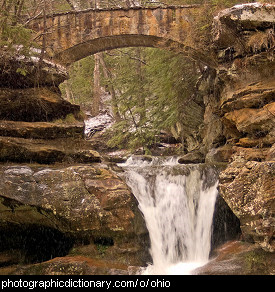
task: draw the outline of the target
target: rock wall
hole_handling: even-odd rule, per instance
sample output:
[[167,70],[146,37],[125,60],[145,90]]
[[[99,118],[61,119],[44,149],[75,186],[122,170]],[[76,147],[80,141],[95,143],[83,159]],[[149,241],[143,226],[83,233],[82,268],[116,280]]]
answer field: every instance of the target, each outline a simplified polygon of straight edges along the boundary
[[275,48],[275,34],[274,30],[275,16],[275,5],[246,4],[236,6],[221,12],[215,19],[213,29],[214,37],[213,48],[218,56],[219,64],[218,68],[212,71],[204,81],[208,91],[205,95],[205,107],[203,141],[200,151],[205,154],[205,161],[210,163],[221,162],[229,163],[227,168],[221,172],[219,188],[222,196],[230,207],[240,220],[244,239],[257,243],[265,249],[272,252],[275,248],[274,233],[274,220],[275,207],[274,203],[275,187],[274,183],[275,155],[274,149],[275,137],[275,64],[274,54]]
[[[82,273],[87,261],[90,267],[85,270],[88,274],[105,273],[119,269],[120,273],[126,272],[129,265],[140,266],[150,261],[148,232],[134,196],[123,181],[106,165],[100,164],[102,159],[99,153],[93,149],[91,142],[84,140],[84,123],[80,108],[62,99],[58,85],[67,78],[66,69],[43,59],[40,72],[37,67],[39,60],[34,57],[12,56],[5,54],[0,59],[0,135],[0,231],[1,235],[0,246],[0,274],[13,273],[38,273],[42,271],[42,267],[38,268],[30,264],[43,262],[59,256],[58,263],[54,262],[54,269],[58,266],[56,273],[65,268],[67,259],[62,258],[70,253],[70,262],[77,262],[78,269],[71,270],[71,266],[64,273]],[[31,265],[17,269],[19,263]],[[53,273],[47,268],[45,274]],[[14,264],[14,268],[4,268]]]
[[97,152],[92,150],[91,145],[83,139],[84,135],[84,127],[83,116],[78,105],[74,105],[63,99],[58,87],[68,76],[66,69],[61,66],[48,61],[34,56],[22,56],[18,50],[13,56],[2,50],[0,53],[0,110],[0,161],[5,162],[47,163],[64,162],[100,162],[100,157]]

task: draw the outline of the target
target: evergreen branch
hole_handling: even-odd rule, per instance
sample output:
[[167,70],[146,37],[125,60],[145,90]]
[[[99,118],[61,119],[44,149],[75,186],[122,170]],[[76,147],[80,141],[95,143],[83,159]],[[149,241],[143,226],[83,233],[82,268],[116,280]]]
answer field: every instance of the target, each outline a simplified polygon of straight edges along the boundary
[[37,15],[28,19],[23,25],[23,26],[27,26],[29,23],[37,18],[42,15],[42,11],[40,11]]
[[147,63],[143,60],[137,57],[133,56],[129,53],[125,51],[121,50],[118,50],[120,53],[125,55],[129,56],[129,58],[140,62],[144,64],[145,66],[146,64]]

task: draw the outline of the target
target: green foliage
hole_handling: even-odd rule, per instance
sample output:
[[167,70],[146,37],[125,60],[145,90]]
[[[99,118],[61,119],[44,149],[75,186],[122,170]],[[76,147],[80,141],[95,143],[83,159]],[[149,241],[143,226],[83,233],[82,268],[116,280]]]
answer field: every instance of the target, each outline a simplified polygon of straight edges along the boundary
[[70,92],[70,97],[66,97],[73,103],[80,104],[91,103],[92,99],[93,72],[94,66],[94,60],[93,56],[90,56],[77,62],[71,65],[69,70],[70,78],[67,82],[60,85],[61,93],[62,91],[63,96],[66,96],[66,88],[67,86]]
[[121,120],[112,129],[108,134],[111,138],[108,143],[109,146],[116,147],[135,149],[139,147],[143,147],[144,151],[148,152],[150,147],[157,143],[159,139],[159,135],[161,130],[171,131],[182,117],[184,107],[194,88],[198,73],[194,63],[180,55],[175,54],[164,50],[148,48],[139,49],[129,48],[131,49],[116,50],[111,52],[112,58],[107,57],[108,65],[112,70],[113,76],[112,80],[105,80],[106,83],[111,82],[115,89],[119,94],[117,98],[117,104]]
[[0,24],[0,47],[5,47],[9,50],[15,49],[17,45],[22,47],[21,53],[24,54],[28,54],[29,50],[30,47],[32,43],[31,38],[31,30],[29,29],[24,28],[23,26],[19,24],[15,25],[11,25],[4,21],[3,20]]
[[[104,59],[110,72],[108,77],[101,75],[101,85],[107,88],[113,88],[116,96],[115,100],[112,100],[118,110],[119,119],[107,134],[109,139],[108,145],[114,147],[135,149],[141,146],[148,154],[151,146],[158,142],[160,131],[164,130],[170,132],[178,139],[182,130],[181,121],[184,117],[184,111],[194,92],[197,79],[200,72],[197,64],[181,55],[157,49],[147,48],[129,48],[112,51],[104,54]],[[195,13],[191,17],[195,20],[186,38],[190,45],[207,51],[210,40],[211,27],[213,16],[223,9],[234,5],[253,1],[247,0],[243,1],[235,0],[163,0],[162,4],[173,5],[202,4],[202,9],[189,13]],[[71,79],[68,84],[61,87],[63,94],[68,86],[72,94],[71,101],[78,103],[92,102],[93,71],[94,67],[93,57],[89,57],[78,62],[72,66],[70,71]],[[125,1],[98,1],[99,7],[104,8],[120,5],[125,6]],[[81,8],[88,8],[85,1],[80,1]],[[156,5],[147,1],[146,5]]]
[[148,49],[150,61],[147,68],[148,84],[148,91],[150,91],[152,98],[150,98],[150,107],[152,108],[151,115],[154,120],[154,127],[159,127],[159,129],[166,129],[168,130],[177,123],[180,118],[187,99],[192,95],[197,77],[198,73],[195,66],[194,62],[185,58],[181,55],[175,54],[164,50]]
[[16,71],[16,73],[18,73],[24,76],[26,76],[28,72],[27,71],[26,69],[22,68],[18,68]]
[[53,8],[55,13],[70,11],[71,9],[70,5],[64,0],[54,0],[56,1],[52,1],[54,6]]
[[146,116],[149,110],[148,95],[146,85],[147,80],[146,75],[145,57],[146,58],[144,49],[128,48],[130,49],[116,50],[112,51],[112,57],[107,58],[108,67],[112,69],[112,80],[105,80],[106,83],[110,82],[118,94],[116,101],[121,119],[112,129],[112,137],[109,141],[109,146],[135,148],[144,146],[148,143],[151,144],[154,139],[154,129],[152,129],[151,120]]
[[[4,48],[11,52],[20,48],[20,54],[28,55],[30,46],[33,45],[32,40],[32,31],[20,23],[21,18],[21,14],[23,10],[24,6],[23,7],[24,1],[8,0],[10,1],[5,1],[1,4],[2,6],[0,10],[0,48],[6,47]],[[21,73],[24,74],[23,70]]]
[[75,116],[73,115],[75,114],[70,113],[72,114],[65,115],[67,116],[63,119],[59,118],[61,119],[57,119],[53,121],[54,123],[59,124],[75,124],[77,121]]

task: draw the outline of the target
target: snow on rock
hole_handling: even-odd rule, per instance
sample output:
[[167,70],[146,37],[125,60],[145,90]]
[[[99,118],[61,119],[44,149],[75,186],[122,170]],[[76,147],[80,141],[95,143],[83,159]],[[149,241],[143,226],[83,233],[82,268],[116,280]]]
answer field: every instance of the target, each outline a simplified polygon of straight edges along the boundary
[[240,21],[252,21],[269,22],[273,23],[275,20],[275,5],[273,4],[250,3],[249,3],[245,3],[247,4],[240,4],[236,5],[231,8],[226,9],[220,12],[215,18],[217,20],[225,17],[229,17],[233,21],[239,20]]
[[213,31],[214,41],[217,46],[225,48],[231,46],[236,39],[236,31],[232,34],[232,27],[238,31],[253,31],[267,29],[272,29],[274,32],[275,16],[275,5],[273,4],[249,3],[244,4],[239,4],[232,7],[224,10],[219,13],[214,19],[213,26]]
[[[24,55],[21,50],[25,49],[23,45],[14,45],[13,47],[15,51],[12,57],[14,60],[26,62],[26,63],[30,62],[36,64],[41,61],[40,57],[41,59],[42,50],[37,48],[32,47],[29,49],[30,55],[28,56]],[[60,71],[62,73],[67,75],[67,69],[66,67],[51,60],[44,58],[42,60],[43,65],[46,66],[53,68]],[[7,45],[3,48],[7,49]]]
[[90,117],[89,119],[85,120],[85,134],[88,138],[92,137],[95,133],[99,131],[103,131],[105,129],[110,127],[113,123],[113,119],[110,114],[106,113],[102,113],[94,117]]
[[[54,86],[56,87],[67,79],[69,78],[67,68],[61,65],[50,59],[46,59],[46,56],[41,59],[41,50],[34,48],[30,48],[29,52],[26,56],[24,53],[22,44],[14,47],[11,52],[7,47],[3,47],[0,52],[0,68],[1,74],[0,79],[1,87],[7,87],[12,86],[15,88],[29,87],[36,86],[38,82],[41,85],[50,86]],[[38,68],[41,68],[38,81]]]

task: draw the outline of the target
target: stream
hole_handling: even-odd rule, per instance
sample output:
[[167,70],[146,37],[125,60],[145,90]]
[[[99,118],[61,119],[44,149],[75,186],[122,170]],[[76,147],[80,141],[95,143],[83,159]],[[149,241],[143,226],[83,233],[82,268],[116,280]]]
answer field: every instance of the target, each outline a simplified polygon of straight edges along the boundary
[[189,165],[182,165],[177,163],[178,158],[174,157],[153,157],[151,161],[137,157],[130,157],[126,162],[120,165],[124,170],[124,177],[128,185],[132,190],[139,203],[139,207],[144,216],[149,233],[151,243],[150,250],[153,262],[141,271],[142,274],[177,274],[182,275],[187,274],[191,274],[194,269],[206,264],[208,262],[211,245],[212,223],[216,200],[218,193],[217,187],[218,183],[218,173],[214,167],[199,164]]

